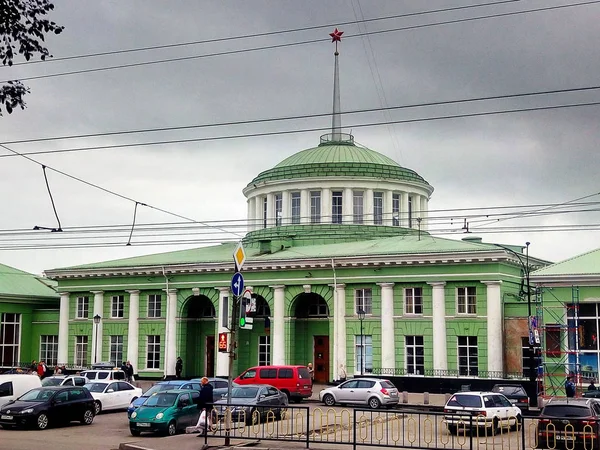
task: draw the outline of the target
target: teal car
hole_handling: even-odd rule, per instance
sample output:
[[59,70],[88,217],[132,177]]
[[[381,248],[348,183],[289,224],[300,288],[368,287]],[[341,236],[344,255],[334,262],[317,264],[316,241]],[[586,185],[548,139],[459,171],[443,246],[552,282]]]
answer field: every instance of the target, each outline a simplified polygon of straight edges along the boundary
[[143,432],[151,432],[169,435],[174,435],[180,430],[184,430],[189,426],[195,426],[198,420],[200,412],[198,408],[199,396],[199,392],[194,390],[169,390],[156,393],[152,395],[138,408],[131,414],[129,422],[130,431],[133,436],[138,436]]

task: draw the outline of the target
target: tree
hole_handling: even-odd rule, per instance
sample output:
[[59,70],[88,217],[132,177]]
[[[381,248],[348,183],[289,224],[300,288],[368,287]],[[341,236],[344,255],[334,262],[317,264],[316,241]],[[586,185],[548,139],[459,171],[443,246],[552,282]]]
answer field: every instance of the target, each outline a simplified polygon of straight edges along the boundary
[[[19,54],[23,55],[27,61],[38,54],[42,61],[51,56],[47,48],[42,45],[47,33],[60,34],[64,28],[49,20],[45,17],[55,6],[48,0],[0,0],[0,55],[3,65],[13,66],[13,57]],[[2,104],[9,114],[18,106],[24,109],[26,105],[24,101],[24,96],[31,91],[19,81],[15,80],[6,82],[0,86],[0,117],[2,113]]]

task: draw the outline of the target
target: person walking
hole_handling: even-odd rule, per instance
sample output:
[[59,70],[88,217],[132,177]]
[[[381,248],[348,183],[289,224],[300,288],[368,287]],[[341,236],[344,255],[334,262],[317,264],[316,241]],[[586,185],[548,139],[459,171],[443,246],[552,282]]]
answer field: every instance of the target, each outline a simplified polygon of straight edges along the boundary
[[[211,419],[213,399],[213,387],[210,383],[207,377],[202,377],[201,381],[201,385],[200,396],[198,406],[201,416],[204,409],[205,415],[204,431],[207,432],[208,428],[212,425]],[[202,434],[198,435],[202,437]]]
[[311,381],[314,381],[314,371],[312,363],[309,362],[307,365],[308,371],[309,371],[309,375],[311,379]]
[[571,398],[575,397],[576,389],[576,387],[572,380],[571,376],[566,377],[565,386],[565,391],[567,398]]
[[176,378],[181,380],[182,376],[183,362],[181,357],[177,357],[176,365],[175,369],[176,373]]
[[128,382],[133,383],[134,381],[134,369],[130,361],[127,361],[125,366],[126,368],[125,372],[127,379]]
[[592,379],[589,386],[588,387],[588,391],[593,391],[597,390],[597,388],[594,383],[594,380]]

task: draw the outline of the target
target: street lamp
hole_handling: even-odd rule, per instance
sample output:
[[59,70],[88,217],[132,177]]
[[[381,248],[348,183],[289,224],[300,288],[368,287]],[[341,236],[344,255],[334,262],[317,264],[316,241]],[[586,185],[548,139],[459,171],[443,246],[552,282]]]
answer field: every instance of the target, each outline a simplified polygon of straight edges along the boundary
[[93,320],[95,328],[95,338],[94,359],[94,363],[97,363],[97,358],[98,338],[98,330],[100,322],[102,318],[99,314],[96,314],[93,318]]
[[361,306],[358,311],[358,316],[360,323],[361,350],[361,358],[360,365],[361,363],[360,376],[364,375],[365,355],[366,348],[364,340],[363,327],[363,323],[365,316],[365,312],[364,310]]

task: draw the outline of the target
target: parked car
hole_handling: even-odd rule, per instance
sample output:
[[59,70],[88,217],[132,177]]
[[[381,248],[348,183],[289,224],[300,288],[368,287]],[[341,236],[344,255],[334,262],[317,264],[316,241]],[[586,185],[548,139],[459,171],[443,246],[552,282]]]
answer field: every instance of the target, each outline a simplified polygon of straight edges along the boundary
[[503,395],[510,400],[512,404],[520,408],[522,412],[529,412],[529,398],[526,391],[522,385],[508,384],[495,384],[492,388],[491,392],[498,393]]
[[85,377],[90,381],[98,381],[105,380],[103,381],[116,380],[126,380],[126,376],[125,372],[121,370],[98,369],[96,370],[88,370],[80,372],[80,375]]
[[130,427],[130,431],[133,436],[139,436],[141,432],[157,432],[169,435],[175,435],[179,430],[183,430],[189,426],[195,426],[198,420],[200,412],[198,406],[199,396],[199,392],[195,390],[169,390],[158,392],[147,398],[145,402],[131,414],[129,423]]
[[39,376],[35,375],[19,374],[4,374],[0,376],[0,407],[13,400],[30,390],[42,386]]
[[49,425],[62,424],[67,424],[72,421],[79,421],[83,424],[88,425],[94,421],[94,401],[89,391],[82,387],[57,386],[59,387],[40,387],[31,390],[0,408],[0,423],[3,427],[26,426],[33,426],[41,430],[46,429]]
[[[278,389],[272,386],[264,385],[245,385],[233,387],[230,400],[230,408],[232,420],[239,422],[243,421],[249,424],[256,423],[260,423],[269,419],[269,411],[271,411],[274,419],[281,419],[288,406],[288,399],[286,395]],[[221,418],[226,415],[227,409],[227,396],[217,401],[214,405],[214,407]]]
[[199,392],[201,388],[199,381],[177,380],[170,380],[156,383],[139,397],[131,402],[127,410],[128,418],[139,407],[151,396],[159,392],[170,390],[194,390]]
[[291,366],[260,366],[249,368],[233,380],[236,384],[242,385],[255,384],[265,384],[273,386],[277,388],[287,395],[289,399],[295,402],[300,402],[302,399],[311,397],[312,393],[312,380],[307,366]]
[[384,379],[370,378],[361,378],[349,380],[333,387],[322,390],[319,394],[320,401],[328,406],[332,406],[337,403],[346,404],[359,404],[368,405],[371,409],[376,409],[382,406],[392,406],[399,403],[399,394],[397,388],[389,381]]
[[600,403],[594,398],[574,398],[562,399],[552,398],[542,409],[539,416],[537,431],[537,448],[548,448],[565,447],[569,449],[578,448],[584,448],[588,449],[597,448],[600,441]]
[[588,398],[600,398],[600,390],[596,389],[592,390],[587,390],[583,392],[583,397]]
[[[213,387],[213,402],[219,401],[222,397],[228,393],[228,387],[229,383],[227,379],[215,377],[208,377],[209,382]],[[202,378],[195,378],[190,381],[200,383]],[[232,387],[238,385],[232,382]]]
[[90,392],[95,401],[95,414],[97,415],[104,410],[127,409],[131,402],[142,396],[142,389],[136,387],[125,381],[119,381],[107,382],[101,381],[86,384],[85,386]]
[[460,392],[451,396],[444,408],[444,419],[450,434],[457,434],[459,428],[469,429],[472,425],[473,428],[484,428],[485,433],[491,435],[495,434],[502,428],[507,428],[516,429],[522,421],[522,414],[520,408],[516,407],[502,394],[490,392]]
[[45,378],[41,381],[42,386],[46,387],[49,386],[84,386],[88,381],[86,377],[80,376],[56,375]]

